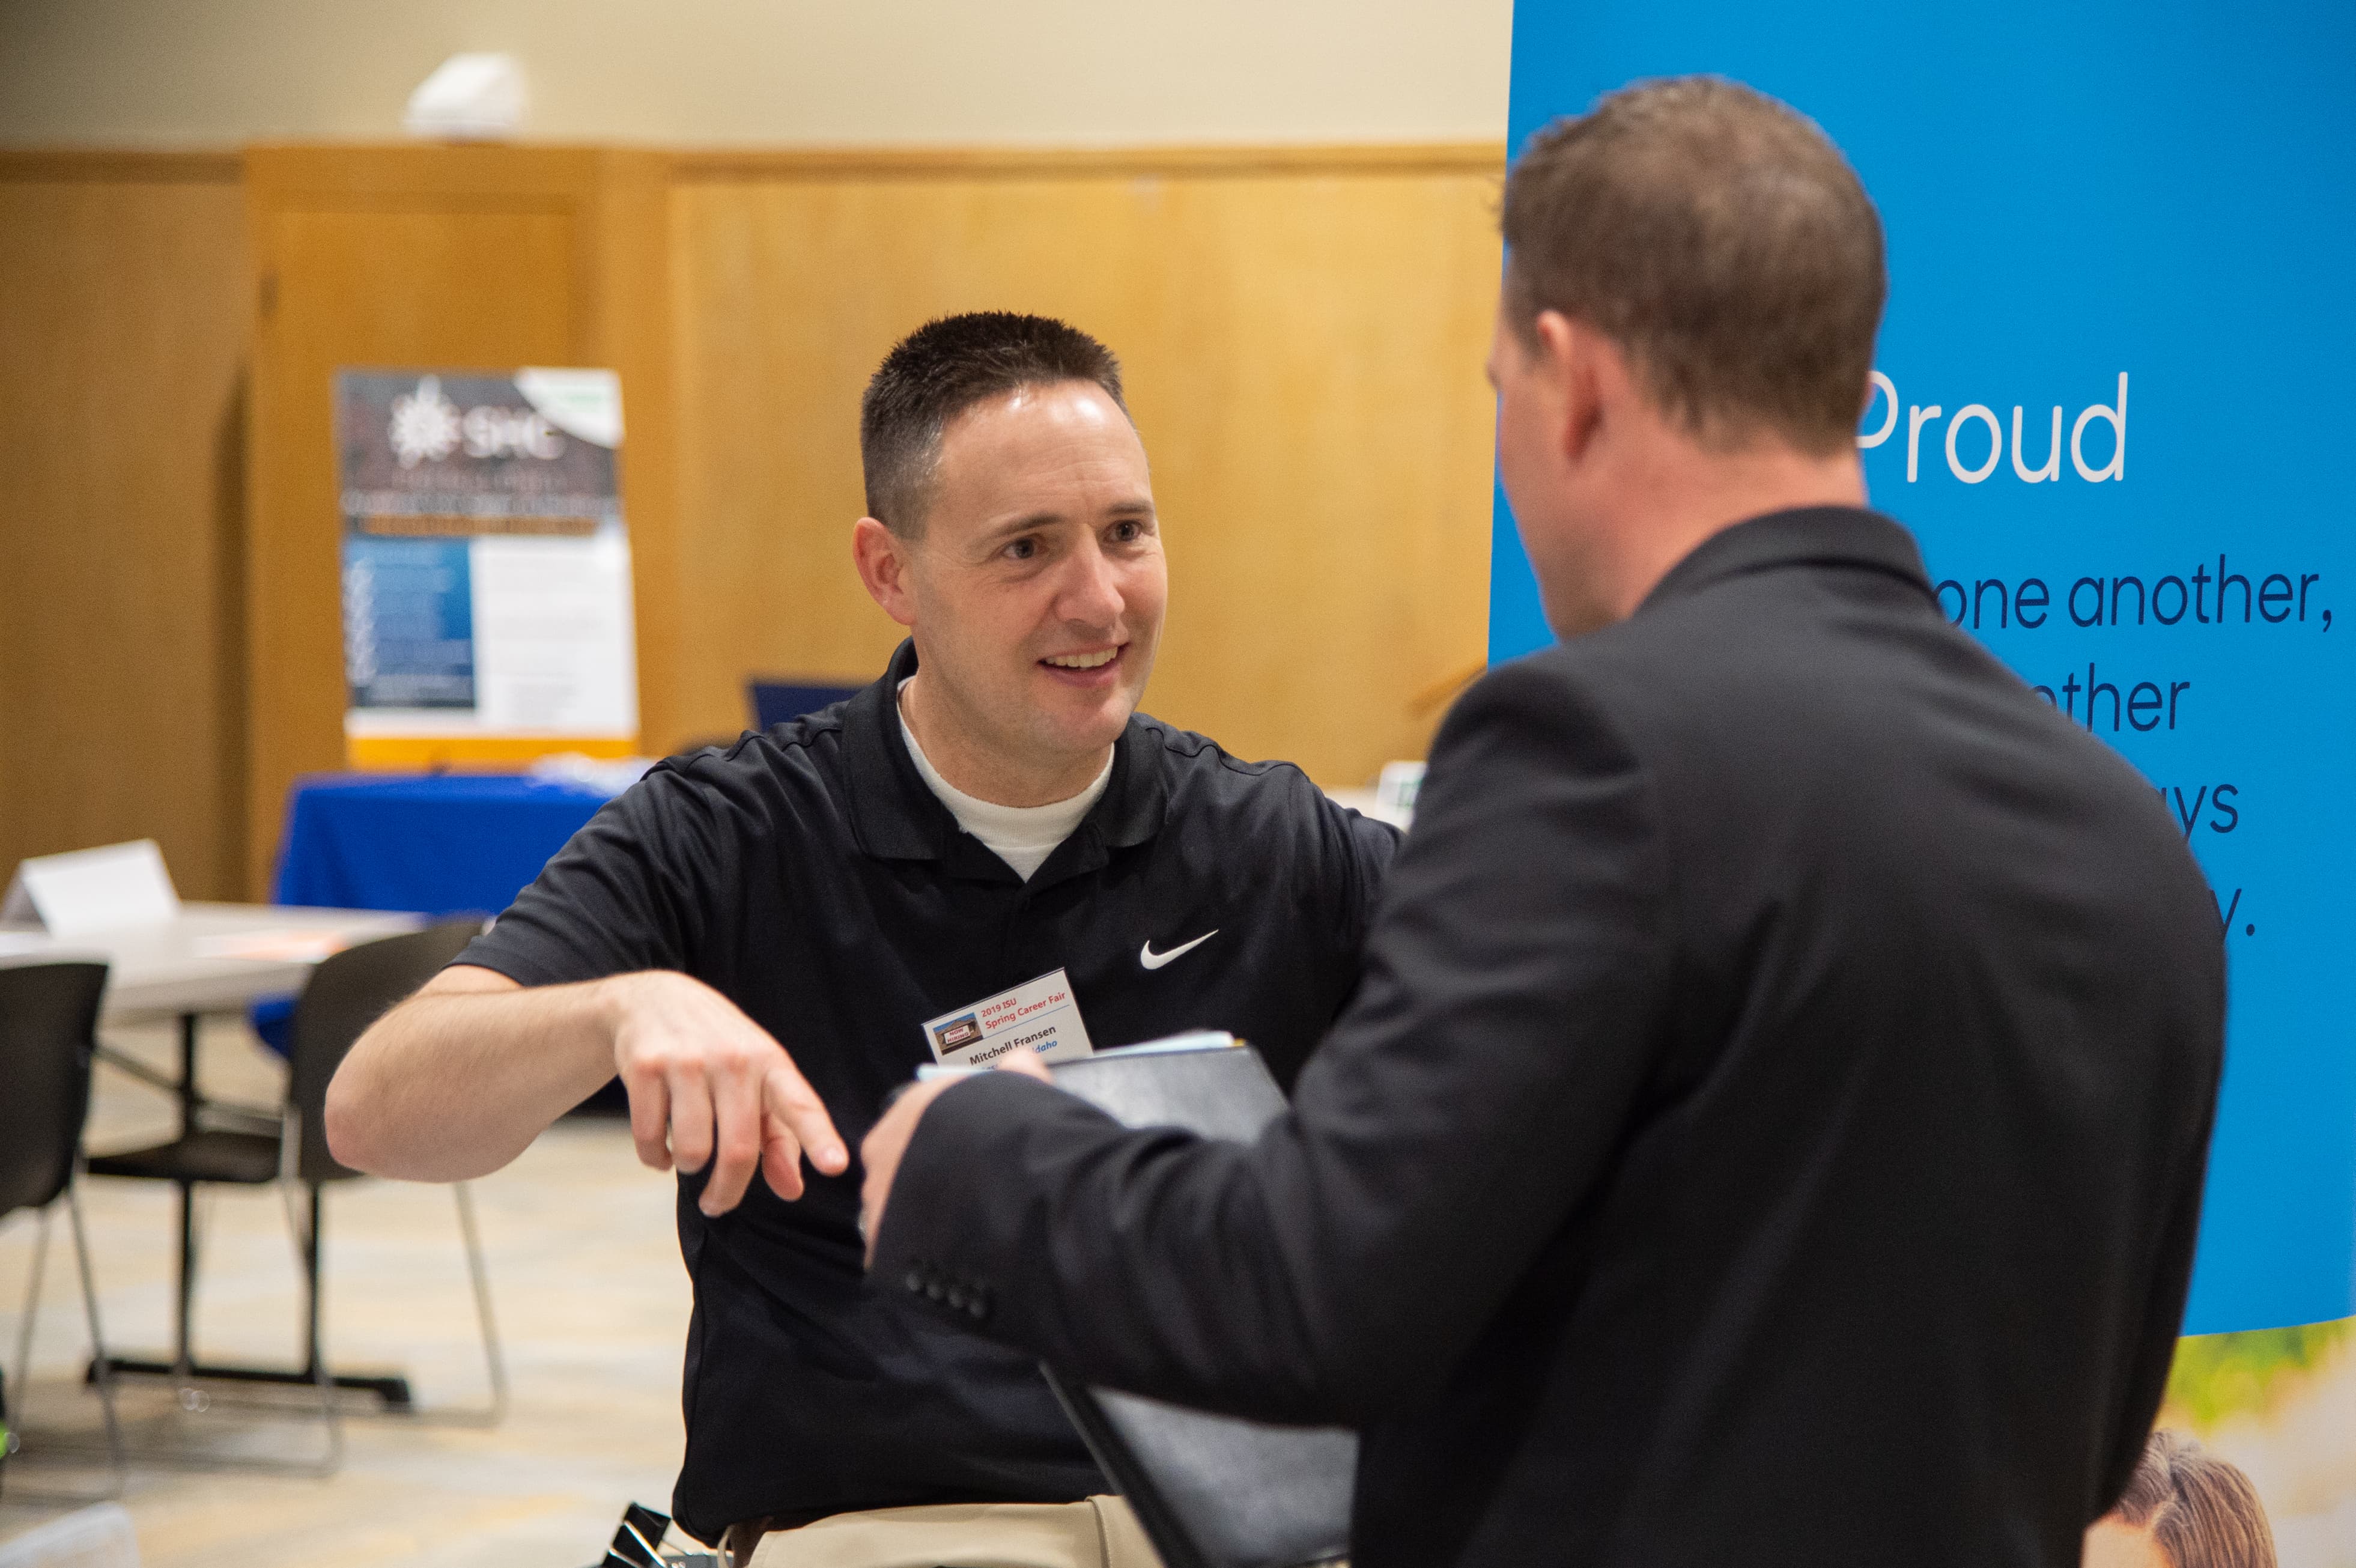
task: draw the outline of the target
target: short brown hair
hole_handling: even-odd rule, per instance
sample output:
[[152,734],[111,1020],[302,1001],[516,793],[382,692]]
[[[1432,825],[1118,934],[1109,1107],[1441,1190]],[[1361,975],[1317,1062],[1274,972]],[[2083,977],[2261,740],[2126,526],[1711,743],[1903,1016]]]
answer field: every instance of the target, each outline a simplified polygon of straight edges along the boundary
[[1118,360],[1104,344],[1064,322],[1042,317],[994,311],[969,313],[934,319],[905,338],[888,353],[864,390],[862,407],[861,443],[867,511],[904,539],[920,534],[944,432],[957,416],[978,403],[1022,389],[1074,381],[1097,384],[1127,413]]
[[1653,402],[1712,446],[1741,446],[1764,430],[1811,454],[1830,455],[1853,439],[1862,412],[1886,285],[1880,222],[1856,174],[1819,127],[1786,105],[1739,83],[1706,76],[1636,83],[1602,97],[1588,114],[1559,120],[1535,135],[1507,177],[1501,225],[1508,250],[1505,311],[1523,342],[1534,343],[1537,315],[1550,308],[1599,329],[1624,349]]
[[2276,1553],[2270,1525],[2253,1485],[2238,1467],[2206,1452],[2197,1441],[2181,1433],[2163,1430],[2152,1433],[2135,1474],[2113,1513],[2124,1523],[2147,1530],[2172,1568],[2276,1568]]

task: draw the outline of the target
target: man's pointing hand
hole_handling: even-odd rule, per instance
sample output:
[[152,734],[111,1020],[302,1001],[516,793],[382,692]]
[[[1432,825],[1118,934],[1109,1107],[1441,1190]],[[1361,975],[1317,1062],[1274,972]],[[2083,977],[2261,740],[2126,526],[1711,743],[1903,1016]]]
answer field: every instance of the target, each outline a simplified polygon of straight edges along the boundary
[[848,1153],[822,1103],[779,1044],[718,992],[685,974],[659,971],[620,975],[601,983],[613,1015],[616,1069],[628,1093],[632,1130],[640,1160],[649,1167],[693,1173],[712,1165],[699,1207],[707,1217],[727,1212],[740,1202],[756,1166],[780,1198],[796,1199],[805,1191],[799,1163],[805,1155],[820,1174],[840,1175],[848,1165]]

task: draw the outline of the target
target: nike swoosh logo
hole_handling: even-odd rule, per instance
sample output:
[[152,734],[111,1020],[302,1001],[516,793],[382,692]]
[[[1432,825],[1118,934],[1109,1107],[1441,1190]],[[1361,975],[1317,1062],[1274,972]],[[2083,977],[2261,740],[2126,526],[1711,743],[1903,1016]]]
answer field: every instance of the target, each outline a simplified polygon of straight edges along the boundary
[[1218,933],[1217,928],[1165,952],[1156,954],[1151,948],[1150,940],[1141,946],[1139,960],[1142,967],[1149,971],[1157,970],[1176,960]]

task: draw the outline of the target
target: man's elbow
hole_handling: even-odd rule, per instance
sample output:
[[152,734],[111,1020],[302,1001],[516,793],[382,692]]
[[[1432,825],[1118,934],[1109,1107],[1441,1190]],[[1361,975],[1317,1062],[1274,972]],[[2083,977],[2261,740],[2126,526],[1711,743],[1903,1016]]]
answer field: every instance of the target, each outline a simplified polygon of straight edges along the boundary
[[374,1028],[361,1037],[330,1079],[325,1101],[322,1127],[329,1153],[342,1165],[371,1175],[389,1176],[399,1174],[388,1167],[380,1135],[384,1120],[380,1108],[381,1098],[367,1068],[366,1050]]
[[378,1176],[376,1152],[368,1143],[368,1091],[358,1083],[348,1060],[327,1081],[327,1109],[322,1118],[327,1136],[327,1150],[339,1164]]

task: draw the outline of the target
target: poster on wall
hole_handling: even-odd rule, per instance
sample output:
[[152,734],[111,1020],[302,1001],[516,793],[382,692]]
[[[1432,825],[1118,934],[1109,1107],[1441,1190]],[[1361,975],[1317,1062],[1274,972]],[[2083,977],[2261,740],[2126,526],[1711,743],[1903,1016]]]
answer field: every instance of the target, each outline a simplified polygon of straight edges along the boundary
[[[2314,3],[2230,8],[2090,4],[1910,9],[1826,0],[1793,10],[1709,0],[1679,7],[1522,4],[1515,19],[1510,145],[1630,80],[1705,71],[1741,79],[1813,116],[1852,159],[1885,222],[1891,291],[1859,444],[1872,502],[1915,532],[1947,617],[1985,641],[2043,700],[2118,748],[2166,804],[2210,879],[2229,962],[2228,1050],[2193,1288],[2162,1425],[2191,1433],[2254,1481],[2287,1568],[2356,1563],[2356,906],[2345,897],[2356,863],[2345,801],[2356,714],[2356,511],[2340,460],[2356,412],[2343,368],[2356,360],[2356,301],[2345,263],[2356,237],[2356,102],[2342,77],[2356,50],[2356,8]],[[1491,657],[1506,659],[1548,641],[1531,576],[1500,494],[1493,553]]]
[[509,374],[347,369],[336,377],[336,427],[343,521],[342,587],[348,747],[354,763],[403,765],[423,760],[512,759],[565,748],[623,756],[635,747],[637,721],[630,554],[617,478],[623,417],[617,376],[608,370],[527,368]]

